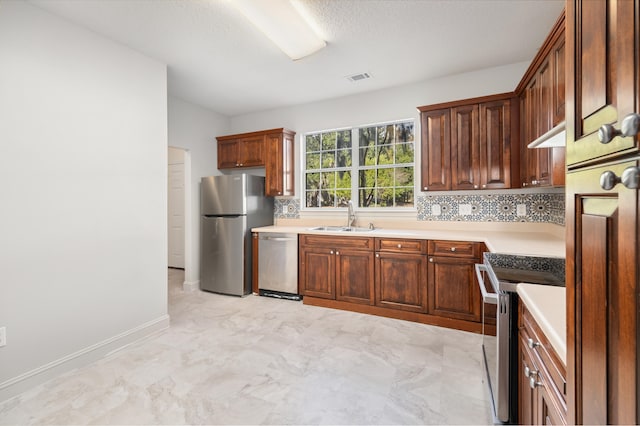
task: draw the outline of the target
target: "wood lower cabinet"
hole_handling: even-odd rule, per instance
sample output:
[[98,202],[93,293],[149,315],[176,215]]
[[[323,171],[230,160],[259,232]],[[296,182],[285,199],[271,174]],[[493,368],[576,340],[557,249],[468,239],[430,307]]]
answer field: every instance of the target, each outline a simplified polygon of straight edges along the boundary
[[337,300],[353,303],[374,304],[374,280],[373,239],[369,238],[324,236],[316,235],[301,235],[299,249],[299,277],[300,293],[305,296]]
[[448,241],[429,241],[428,273],[429,293],[429,314],[477,322],[481,321],[481,313],[482,305],[480,291],[475,274],[474,265],[479,262],[481,244],[477,243]]
[[566,384],[566,368],[551,346],[548,340],[522,302],[519,306],[518,325],[518,357],[519,363],[517,371],[518,377],[518,423],[525,425],[567,425]]
[[387,239],[377,239],[375,260],[376,272],[376,297],[375,302],[377,306],[414,312],[427,312],[427,280],[426,257],[426,241],[422,240]]

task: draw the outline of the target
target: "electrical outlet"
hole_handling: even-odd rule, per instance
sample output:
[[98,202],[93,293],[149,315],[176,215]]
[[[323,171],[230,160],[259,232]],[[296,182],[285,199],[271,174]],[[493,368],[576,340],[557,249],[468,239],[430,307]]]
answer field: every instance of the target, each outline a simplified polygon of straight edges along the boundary
[[282,208],[282,212],[283,214],[287,214],[288,212],[288,206],[287,204],[283,204]]
[[0,327],[0,347],[2,347],[6,345],[6,327]]
[[432,216],[440,216],[441,214],[441,207],[439,204],[435,204],[431,206],[431,212]]
[[516,212],[517,216],[525,216],[527,215],[527,211],[526,204],[517,204]]
[[472,213],[472,205],[470,204],[460,204],[459,207],[459,215],[471,215]]

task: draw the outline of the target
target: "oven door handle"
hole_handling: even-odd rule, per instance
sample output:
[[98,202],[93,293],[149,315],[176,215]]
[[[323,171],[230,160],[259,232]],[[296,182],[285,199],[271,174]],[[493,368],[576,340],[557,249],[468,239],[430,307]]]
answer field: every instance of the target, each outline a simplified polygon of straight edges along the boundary
[[491,304],[497,304],[498,300],[498,295],[495,293],[489,293],[486,288],[484,281],[482,271],[487,272],[487,267],[483,264],[475,264],[475,270],[479,285],[482,294],[483,302]]

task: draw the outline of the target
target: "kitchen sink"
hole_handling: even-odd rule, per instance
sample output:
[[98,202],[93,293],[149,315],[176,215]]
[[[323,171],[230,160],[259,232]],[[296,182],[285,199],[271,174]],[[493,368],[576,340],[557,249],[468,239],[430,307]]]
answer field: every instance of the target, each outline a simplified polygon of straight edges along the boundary
[[309,228],[309,230],[314,231],[337,232],[368,232],[372,231],[372,229],[361,227],[357,227],[335,226],[319,226],[315,227]]

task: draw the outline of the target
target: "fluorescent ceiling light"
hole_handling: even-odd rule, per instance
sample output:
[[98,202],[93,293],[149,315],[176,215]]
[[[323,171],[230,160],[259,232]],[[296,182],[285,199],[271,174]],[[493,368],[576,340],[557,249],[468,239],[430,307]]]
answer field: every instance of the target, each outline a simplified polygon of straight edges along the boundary
[[317,35],[312,28],[306,16],[301,12],[299,4],[295,4],[289,0],[231,0],[231,4],[235,7],[248,19],[269,38],[286,54],[293,60],[298,60],[315,52],[326,46],[326,42]]

